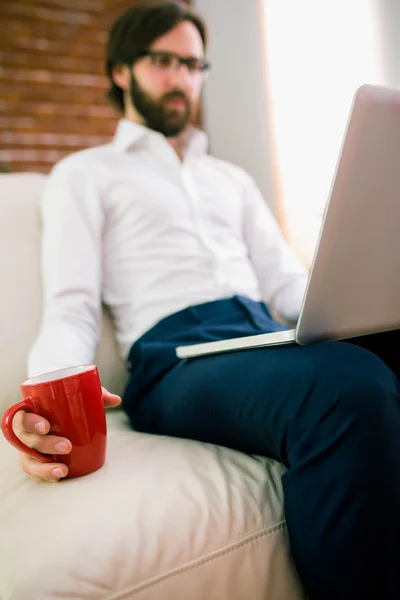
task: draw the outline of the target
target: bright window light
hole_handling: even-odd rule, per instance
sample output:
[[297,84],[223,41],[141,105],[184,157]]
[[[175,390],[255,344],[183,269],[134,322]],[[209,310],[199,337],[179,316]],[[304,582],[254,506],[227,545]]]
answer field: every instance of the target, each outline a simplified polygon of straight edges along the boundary
[[356,89],[363,83],[383,83],[377,17],[374,11],[374,0],[264,0],[266,58],[268,69],[268,85],[271,113],[279,170],[281,214],[287,236],[304,260],[310,262],[319,230],[323,209],[327,199],[353,95]]

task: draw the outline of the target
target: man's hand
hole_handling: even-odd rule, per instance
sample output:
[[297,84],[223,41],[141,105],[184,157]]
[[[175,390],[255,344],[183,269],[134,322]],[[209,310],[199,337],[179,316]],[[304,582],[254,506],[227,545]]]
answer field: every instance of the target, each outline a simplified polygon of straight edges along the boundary
[[[28,413],[21,411],[16,414],[13,423],[13,429],[18,438],[22,440],[26,445],[35,449],[45,454],[68,454],[71,450],[72,446],[70,441],[65,438],[52,435],[47,435],[50,429],[50,425],[48,421],[42,417],[33,413]],[[49,482],[57,482],[68,474],[68,469],[66,465],[62,463],[44,463],[37,460],[24,452],[20,452],[20,463],[23,470],[27,474]],[[120,397],[107,391],[104,387],[102,387],[103,399],[105,408],[118,406],[121,401]]]

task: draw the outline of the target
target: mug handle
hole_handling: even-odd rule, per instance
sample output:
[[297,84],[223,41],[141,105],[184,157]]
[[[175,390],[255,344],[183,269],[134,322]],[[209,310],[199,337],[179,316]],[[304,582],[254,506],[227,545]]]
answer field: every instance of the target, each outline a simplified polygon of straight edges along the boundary
[[2,430],[5,437],[9,443],[19,450],[30,455],[41,462],[54,462],[54,456],[43,454],[36,450],[24,444],[16,435],[12,427],[13,420],[16,413],[22,410],[26,410],[29,412],[33,412],[39,415],[39,410],[34,400],[34,397],[28,397],[23,400],[9,407],[5,412],[2,419]]

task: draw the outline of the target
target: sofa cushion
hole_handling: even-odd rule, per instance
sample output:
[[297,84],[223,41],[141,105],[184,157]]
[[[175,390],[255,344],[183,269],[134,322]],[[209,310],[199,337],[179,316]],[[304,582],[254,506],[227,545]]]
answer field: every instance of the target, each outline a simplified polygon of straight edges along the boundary
[[108,411],[108,452],[105,466],[97,472],[85,477],[49,484],[27,478],[18,468],[16,452],[0,438],[0,566],[0,599],[5,600],[111,599],[170,600],[298,600],[303,597],[288,552],[287,535],[282,505],[281,466],[274,461],[254,458],[225,448],[184,440],[142,434],[130,431],[121,411]]

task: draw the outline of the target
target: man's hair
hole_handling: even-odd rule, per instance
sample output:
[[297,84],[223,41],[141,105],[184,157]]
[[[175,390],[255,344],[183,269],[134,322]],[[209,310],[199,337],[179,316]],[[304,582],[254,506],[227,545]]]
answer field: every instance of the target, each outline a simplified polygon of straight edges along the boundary
[[126,65],[131,66],[138,57],[159,37],[165,34],[182,22],[189,21],[197,28],[202,39],[204,47],[206,47],[207,37],[206,25],[201,17],[186,4],[177,0],[142,0],[126,10],[118,17],[112,26],[109,35],[107,47],[106,71],[110,81],[110,88],[107,94],[108,98],[121,112],[125,112],[124,91],[113,82],[112,75],[113,68],[117,65]]

